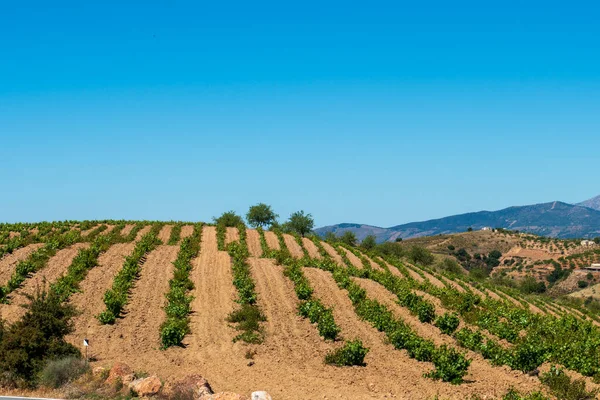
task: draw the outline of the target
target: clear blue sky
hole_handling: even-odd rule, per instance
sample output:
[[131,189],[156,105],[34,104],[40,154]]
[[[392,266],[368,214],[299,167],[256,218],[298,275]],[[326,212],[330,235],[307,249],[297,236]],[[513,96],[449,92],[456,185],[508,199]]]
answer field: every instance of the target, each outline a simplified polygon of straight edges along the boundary
[[242,213],[254,202],[268,202],[283,216],[301,208],[313,214],[318,226],[342,222],[358,222],[386,226],[472,211],[556,200],[575,202],[600,194],[600,4],[596,1],[547,1],[301,2],[202,2],[52,1],[3,1],[0,8],[0,221],[113,218],[206,220],[230,208]]

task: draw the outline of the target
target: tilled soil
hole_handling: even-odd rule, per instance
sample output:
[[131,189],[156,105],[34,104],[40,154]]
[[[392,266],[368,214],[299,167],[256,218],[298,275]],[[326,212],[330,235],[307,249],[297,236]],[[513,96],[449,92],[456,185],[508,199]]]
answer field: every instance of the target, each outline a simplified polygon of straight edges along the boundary
[[31,244],[21,248],[14,250],[11,254],[7,254],[0,259],[0,286],[5,285],[10,279],[15,270],[18,263],[22,261],[27,259],[33,252],[39,249],[45,245],[41,243],[37,243],[35,244]]
[[21,305],[28,303],[27,295],[33,295],[38,290],[46,289],[50,284],[55,282],[58,278],[66,273],[68,268],[79,251],[81,249],[89,247],[89,243],[78,243],[63,249],[59,250],[54,256],[49,259],[46,267],[36,273],[31,277],[25,280],[22,286],[10,295],[10,304],[2,306],[1,311],[2,316],[8,323],[12,323],[16,321],[24,314],[25,310]]
[[173,228],[173,225],[164,225],[161,229],[158,235],[158,237],[162,242],[163,244],[167,244],[170,238],[171,232]]
[[269,248],[275,250],[280,250],[280,245],[277,237],[275,233],[270,231],[264,231],[265,239]]
[[301,258],[305,255],[304,254],[302,249],[296,241],[294,237],[288,234],[283,234],[284,241],[286,245],[292,256],[292,257],[297,258]]
[[124,228],[121,230],[120,235],[123,236],[127,236],[132,231],[135,226],[135,224],[126,224]]
[[226,245],[233,242],[238,241],[239,241],[239,232],[237,228],[233,227],[227,227],[226,230],[225,243]]
[[346,256],[350,262],[353,266],[359,269],[363,269],[363,265],[361,260],[355,255],[351,252],[345,248],[340,246],[338,250],[344,252]]
[[193,225],[184,225],[181,230],[180,237],[182,239],[192,236],[193,232]]
[[260,235],[256,230],[252,229],[247,229],[247,243],[249,252],[252,257],[262,257],[262,248],[260,242]]
[[317,247],[313,242],[312,240],[303,237],[302,240],[304,248],[308,251],[308,253],[311,258],[322,259],[322,257]]
[[99,361],[116,360],[137,365],[139,369],[152,367],[156,363],[165,359],[165,355],[160,353],[160,340],[159,336],[160,328],[166,317],[163,307],[166,302],[165,294],[169,291],[168,281],[173,275],[173,267],[172,263],[177,257],[179,246],[160,245],[148,255],[146,260],[141,269],[141,274],[129,296],[129,301],[125,308],[122,318],[117,319],[114,325],[102,325],[97,321],[91,321],[93,332],[88,331],[85,335],[93,346],[93,354]]
[[330,244],[325,242],[321,242],[322,245],[325,250],[329,255],[338,265],[346,267],[345,266],[345,264],[341,257],[337,252]]

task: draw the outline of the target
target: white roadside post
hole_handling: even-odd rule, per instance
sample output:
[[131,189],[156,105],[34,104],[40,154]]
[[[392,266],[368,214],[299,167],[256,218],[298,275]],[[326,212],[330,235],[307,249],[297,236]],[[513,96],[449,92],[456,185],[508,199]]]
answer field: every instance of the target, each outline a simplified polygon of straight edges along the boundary
[[87,364],[88,362],[88,354],[89,340],[86,338],[83,339],[83,344],[85,348],[85,358]]

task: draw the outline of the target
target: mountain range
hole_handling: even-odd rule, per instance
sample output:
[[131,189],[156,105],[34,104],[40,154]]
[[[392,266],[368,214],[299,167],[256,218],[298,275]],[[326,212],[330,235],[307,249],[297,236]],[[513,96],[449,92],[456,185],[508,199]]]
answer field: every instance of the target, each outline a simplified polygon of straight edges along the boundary
[[325,236],[329,232],[340,235],[347,231],[353,231],[360,241],[369,235],[374,235],[378,242],[393,241],[399,238],[405,239],[424,236],[462,232],[470,228],[477,230],[488,227],[523,231],[539,235],[560,238],[591,238],[600,236],[600,195],[591,199],[575,204],[570,204],[558,201],[533,205],[515,206],[496,211],[484,211],[468,213],[420,222],[415,222],[384,228],[370,225],[351,223],[344,223],[318,228],[314,231],[321,236]]

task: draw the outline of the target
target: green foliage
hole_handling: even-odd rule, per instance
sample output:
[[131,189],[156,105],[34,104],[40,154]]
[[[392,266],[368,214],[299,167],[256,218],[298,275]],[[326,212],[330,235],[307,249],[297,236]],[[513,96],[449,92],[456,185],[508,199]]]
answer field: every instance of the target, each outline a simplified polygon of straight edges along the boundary
[[311,214],[305,214],[304,211],[299,211],[291,214],[291,215],[288,221],[289,228],[294,232],[302,236],[304,236],[312,231],[314,227],[314,220]]
[[166,318],[165,322],[161,325],[160,334],[162,346],[164,348],[180,345],[184,337],[189,331],[189,315],[191,312],[191,302],[194,298],[187,293],[194,288],[193,282],[190,280],[189,275],[192,269],[192,260],[196,257],[200,250],[200,245],[202,229],[202,224],[195,224],[192,236],[186,238],[182,241],[177,258],[173,263],[174,267],[174,276],[169,282],[170,291],[166,294],[167,302],[165,308]]
[[540,392],[533,392],[526,395],[521,395],[518,391],[512,388],[502,397],[502,400],[551,400]]
[[128,296],[131,289],[141,270],[141,259],[161,243],[157,235],[163,225],[155,223],[150,232],[142,237],[135,247],[132,254],[126,258],[122,268],[114,278],[112,288],[106,291],[104,295],[104,302],[106,306],[106,310],[101,313],[97,317],[102,324],[112,324],[120,315],[128,300]]
[[338,241],[345,244],[349,246],[356,246],[357,240],[356,235],[351,231],[345,231],[341,236],[337,238]]
[[257,344],[262,342],[262,329],[259,322],[267,321],[265,317],[256,305],[246,304],[242,304],[240,308],[229,314],[227,321],[229,322],[238,324],[236,327],[237,330],[244,331],[233,339],[234,342],[241,340],[247,343],[253,343]]
[[444,258],[442,261],[437,264],[437,268],[441,270],[449,272],[455,274],[460,274],[464,273],[460,265],[454,260],[450,258]]
[[436,368],[435,370],[424,375],[435,379],[439,379],[445,382],[449,382],[453,384],[459,384],[463,382],[463,378],[466,374],[471,361],[455,349],[442,344],[433,354],[433,362]]
[[75,380],[85,373],[89,372],[90,368],[88,363],[80,357],[70,356],[59,358],[59,359],[48,361],[40,373],[39,382],[42,386],[55,389]]
[[445,334],[450,335],[458,328],[460,321],[456,314],[445,313],[444,315],[438,317],[435,322],[435,326],[439,328],[441,332]]
[[179,241],[181,237],[181,232],[183,225],[182,223],[178,223],[173,226],[173,227],[171,231],[170,237],[167,244],[170,245],[176,245]]
[[530,294],[534,293],[539,294],[546,292],[546,286],[544,282],[538,281],[533,277],[527,275],[521,282],[519,286],[520,291],[525,294]]
[[375,248],[377,244],[376,241],[376,237],[373,235],[369,235],[365,237],[361,243],[361,247],[368,251],[369,251]]
[[275,222],[278,216],[272,209],[269,205],[262,203],[258,204],[250,207],[248,213],[246,214],[246,218],[250,226],[255,228],[259,227],[263,228],[270,225]]
[[577,283],[579,288],[585,288],[590,284],[587,281],[583,280],[579,280]]
[[552,394],[559,400],[592,400],[598,398],[596,397],[600,392],[599,388],[589,391],[586,390],[585,380],[581,379],[573,380],[566,374],[563,369],[560,369],[555,366],[552,366],[550,371],[544,374],[540,378],[541,382],[548,386]]
[[405,251],[402,246],[395,243],[387,242],[379,244],[375,247],[374,252],[382,256],[392,257],[398,259],[402,258],[405,254]]
[[34,386],[39,373],[48,360],[57,359],[68,356],[79,356],[78,349],[66,342],[64,337],[73,331],[71,319],[75,314],[74,306],[63,304],[59,296],[53,292],[39,291],[34,295],[29,297],[30,302],[26,307],[26,311],[22,319],[5,328],[0,343],[0,369],[4,374],[3,378],[9,383],[19,386]]
[[317,299],[312,299],[300,303],[299,308],[299,315],[309,319],[311,323],[316,323],[320,336],[327,340],[336,340],[339,333],[340,329],[335,322],[332,310],[326,307]]
[[236,227],[240,225],[245,225],[243,219],[239,216],[233,211],[228,211],[223,213],[220,217],[213,217],[213,220],[216,225],[222,225],[226,227]]
[[325,363],[340,366],[364,366],[364,359],[370,349],[364,347],[362,341],[355,339],[357,340],[345,342],[344,346],[326,355]]
[[408,257],[410,261],[414,264],[419,264],[425,266],[431,265],[434,261],[434,257],[432,253],[428,250],[421,246],[413,245],[410,249],[408,253]]

